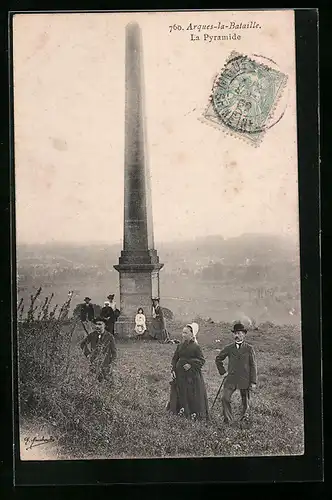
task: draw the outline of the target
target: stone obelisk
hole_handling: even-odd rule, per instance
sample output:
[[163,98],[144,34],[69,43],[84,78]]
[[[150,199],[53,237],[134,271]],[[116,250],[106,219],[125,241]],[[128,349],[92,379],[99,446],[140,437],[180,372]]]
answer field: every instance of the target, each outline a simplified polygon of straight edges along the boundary
[[163,265],[159,261],[154,245],[149,166],[147,155],[144,98],[144,85],[142,39],[140,27],[137,23],[130,23],[126,27],[125,84],[125,147],[124,170],[124,233],[123,248],[119,260],[119,264],[113,267],[119,272],[120,290],[120,306],[121,314],[116,324],[116,332],[121,336],[131,336],[134,331],[134,320],[138,308],[142,307],[147,320],[147,327],[150,323],[152,311],[152,298],[159,297],[159,272]]

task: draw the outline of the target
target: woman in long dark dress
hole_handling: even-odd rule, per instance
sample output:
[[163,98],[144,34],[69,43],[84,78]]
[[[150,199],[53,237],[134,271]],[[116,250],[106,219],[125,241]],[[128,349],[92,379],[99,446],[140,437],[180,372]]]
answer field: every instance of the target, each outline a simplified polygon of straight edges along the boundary
[[208,403],[205,383],[202,375],[201,370],[205,362],[205,359],[201,349],[197,342],[196,337],[198,330],[198,325],[195,323],[185,325],[182,335],[182,342],[177,346],[171,362],[172,368],[172,376],[170,401],[168,407],[171,412],[193,419],[208,419]]
[[106,329],[113,335],[115,334],[115,323],[120,315],[120,311],[116,308],[116,304],[113,299],[112,303],[108,301],[105,302],[100,314],[101,316],[105,321],[106,325]]
[[153,309],[153,318],[151,323],[150,336],[156,340],[163,343],[167,343],[170,339],[169,340],[169,335],[166,327],[166,323],[164,315],[159,303],[159,299],[152,299]]

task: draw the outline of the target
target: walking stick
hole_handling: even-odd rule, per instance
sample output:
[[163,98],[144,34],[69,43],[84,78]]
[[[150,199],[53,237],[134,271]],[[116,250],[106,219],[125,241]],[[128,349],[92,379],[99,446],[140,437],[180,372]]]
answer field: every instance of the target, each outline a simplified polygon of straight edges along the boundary
[[85,331],[88,336],[89,334],[85,326],[83,321],[81,319],[81,323],[83,327],[83,328]]
[[226,374],[221,383],[215,398],[213,403],[211,409],[212,410],[216,402],[222,388],[224,382],[226,378],[227,374]]

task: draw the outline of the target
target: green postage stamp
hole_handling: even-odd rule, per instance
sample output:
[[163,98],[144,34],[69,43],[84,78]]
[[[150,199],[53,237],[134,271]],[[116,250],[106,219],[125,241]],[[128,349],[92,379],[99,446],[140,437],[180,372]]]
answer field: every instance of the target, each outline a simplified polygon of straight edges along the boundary
[[[281,72],[257,60],[233,51],[222,70],[217,76],[214,82],[208,105],[204,113],[204,120],[224,129],[227,133],[241,137],[255,146],[259,145],[266,131],[279,122],[285,111],[284,106],[277,110],[279,102],[287,83],[287,76]],[[257,57],[262,59],[262,55]]]

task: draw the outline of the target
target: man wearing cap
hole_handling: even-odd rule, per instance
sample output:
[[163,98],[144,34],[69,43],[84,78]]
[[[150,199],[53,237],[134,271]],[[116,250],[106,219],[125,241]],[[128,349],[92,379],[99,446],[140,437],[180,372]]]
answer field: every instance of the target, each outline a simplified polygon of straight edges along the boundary
[[231,405],[231,398],[233,393],[238,389],[240,390],[242,405],[241,421],[245,417],[249,406],[250,393],[255,390],[257,381],[257,371],[256,356],[253,347],[244,340],[247,331],[242,323],[236,323],[233,329],[234,343],[227,345],[217,356],[215,362],[220,375],[224,375],[226,371],[222,362],[228,357],[228,373],[225,380],[222,399],[223,411],[224,419],[225,423],[231,423],[233,419]]
[[91,298],[87,297],[85,297],[84,302],[81,306],[80,313],[80,319],[87,330],[90,330],[90,324],[94,319],[94,310],[93,305],[89,302],[91,302]]

